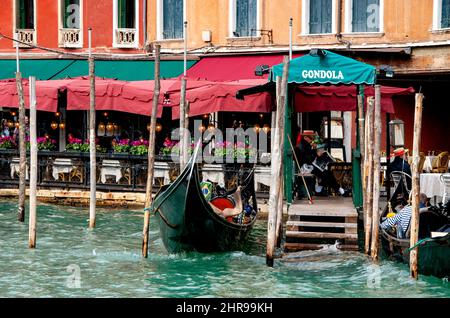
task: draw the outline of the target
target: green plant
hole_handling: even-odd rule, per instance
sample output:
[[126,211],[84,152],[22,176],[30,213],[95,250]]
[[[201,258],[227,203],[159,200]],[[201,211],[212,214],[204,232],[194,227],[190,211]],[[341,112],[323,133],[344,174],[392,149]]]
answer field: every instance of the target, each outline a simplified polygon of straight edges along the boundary
[[148,153],[148,146],[143,145],[139,145],[137,146],[131,146],[130,149],[130,153],[134,155],[144,155]]

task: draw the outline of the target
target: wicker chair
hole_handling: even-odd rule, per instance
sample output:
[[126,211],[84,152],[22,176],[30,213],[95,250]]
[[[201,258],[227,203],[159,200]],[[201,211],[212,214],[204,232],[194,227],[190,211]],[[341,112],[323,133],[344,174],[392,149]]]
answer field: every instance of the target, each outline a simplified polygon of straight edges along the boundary
[[446,173],[448,169],[449,157],[449,152],[447,151],[443,152],[442,152],[433,160],[432,165],[432,172],[437,173]]

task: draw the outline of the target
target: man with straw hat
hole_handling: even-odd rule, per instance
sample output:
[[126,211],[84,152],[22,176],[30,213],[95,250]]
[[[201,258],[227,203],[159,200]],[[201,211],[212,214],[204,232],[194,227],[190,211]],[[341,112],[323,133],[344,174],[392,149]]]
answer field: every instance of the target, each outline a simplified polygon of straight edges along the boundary
[[[387,168],[387,174],[389,177],[392,172],[397,171],[403,172],[411,176],[411,169],[409,164],[407,161],[407,155],[408,151],[409,150],[402,147],[400,148],[396,148],[391,156],[391,157],[395,157],[394,158],[389,164]],[[409,178],[408,188],[410,189],[411,187],[411,181]]]

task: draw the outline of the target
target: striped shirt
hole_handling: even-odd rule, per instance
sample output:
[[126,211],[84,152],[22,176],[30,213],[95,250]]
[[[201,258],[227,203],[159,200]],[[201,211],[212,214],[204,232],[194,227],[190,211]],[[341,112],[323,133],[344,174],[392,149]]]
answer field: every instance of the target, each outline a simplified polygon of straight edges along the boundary
[[398,213],[394,216],[386,219],[386,220],[382,222],[381,226],[384,230],[395,227],[396,225],[397,229],[398,237],[404,239],[402,238],[406,238],[406,234],[409,226],[412,215],[412,205],[408,205],[405,207]]

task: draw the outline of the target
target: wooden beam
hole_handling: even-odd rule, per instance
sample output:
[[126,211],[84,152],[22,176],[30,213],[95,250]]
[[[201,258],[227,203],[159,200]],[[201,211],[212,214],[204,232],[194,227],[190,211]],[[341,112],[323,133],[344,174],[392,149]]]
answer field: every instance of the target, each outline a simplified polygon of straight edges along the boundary
[[370,253],[370,247],[372,227],[372,212],[373,198],[372,194],[373,186],[373,161],[373,124],[374,118],[373,114],[374,106],[374,100],[371,96],[368,100],[366,115],[366,120],[365,124],[366,128],[365,134],[366,138],[365,143],[365,154],[364,156],[365,160],[364,169],[365,167],[364,177],[366,188],[364,192],[364,197],[366,209],[364,210],[365,232],[365,252],[368,256]]
[[186,113],[186,79],[184,76],[181,80],[181,85],[180,108],[180,115],[179,122],[180,136],[179,147],[180,151],[179,155],[180,167],[180,175],[187,163],[186,157],[187,159],[188,150],[185,146],[187,137],[184,130],[185,129]]
[[96,121],[95,80],[95,66],[94,59],[92,55],[92,30],[90,27],[88,30],[89,40],[89,57],[88,61],[89,65],[90,96],[89,123],[89,133],[90,155],[90,188],[89,223],[89,228],[95,228],[96,224],[96,184],[97,180],[96,159],[96,135],[95,131]]
[[19,196],[18,215],[18,219],[20,222],[24,222],[25,218],[26,177],[26,143],[25,136],[26,138],[25,110],[25,106],[24,95],[23,90],[22,77],[20,72],[16,72],[16,83],[19,101],[19,126],[18,130],[19,136],[19,154],[20,158],[19,169]]
[[[420,146],[422,122],[423,94],[416,94],[415,103],[414,135],[413,138],[413,151],[412,174],[412,216],[411,220],[410,243],[411,248],[415,246],[418,240],[419,220],[419,206],[420,200],[419,196],[420,192],[420,173],[419,169],[420,153]],[[413,248],[410,253],[410,267],[411,277],[418,279],[418,251],[419,247]]]
[[380,186],[380,167],[381,145],[381,85],[375,85],[375,99],[374,122],[374,137],[373,166],[373,187],[372,228],[371,251],[372,258],[374,261],[378,261],[379,243],[379,223],[380,219],[379,212]]
[[317,232],[304,232],[290,231],[286,231],[286,237],[307,238],[320,238],[341,239],[357,239],[358,235],[356,234],[339,233]]
[[154,173],[155,149],[155,141],[157,112],[160,92],[160,46],[158,43],[155,47],[154,79],[154,91],[152,105],[152,111],[150,125],[148,156],[148,170],[146,188],[146,190],[144,220],[143,235],[142,254],[146,259],[148,256],[148,244],[149,232],[150,212],[150,208],[152,200],[152,196]]
[[[270,188],[269,207],[269,213],[267,231],[266,264],[269,266],[273,267],[273,255],[275,250],[276,238],[277,210],[279,203],[279,198],[282,181],[283,176],[282,165],[284,138],[284,131],[285,107],[287,88],[287,82],[289,62],[287,56],[285,56],[283,62],[283,75],[281,80],[281,84],[277,84],[280,88],[277,92],[277,112],[276,125],[272,153],[271,170],[272,184]],[[280,81],[278,77],[276,81]]]
[[37,151],[38,153],[37,144],[37,132],[36,125],[37,127],[36,118],[36,79],[37,78],[30,76],[29,80],[29,84],[30,112],[30,169],[29,212],[29,248],[36,248],[36,205],[37,183],[37,174],[38,160]]
[[287,226],[294,226],[313,227],[317,227],[336,228],[357,228],[357,223],[343,223],[325,222],[321,222],[301,221],[288,221],[286,225]]

